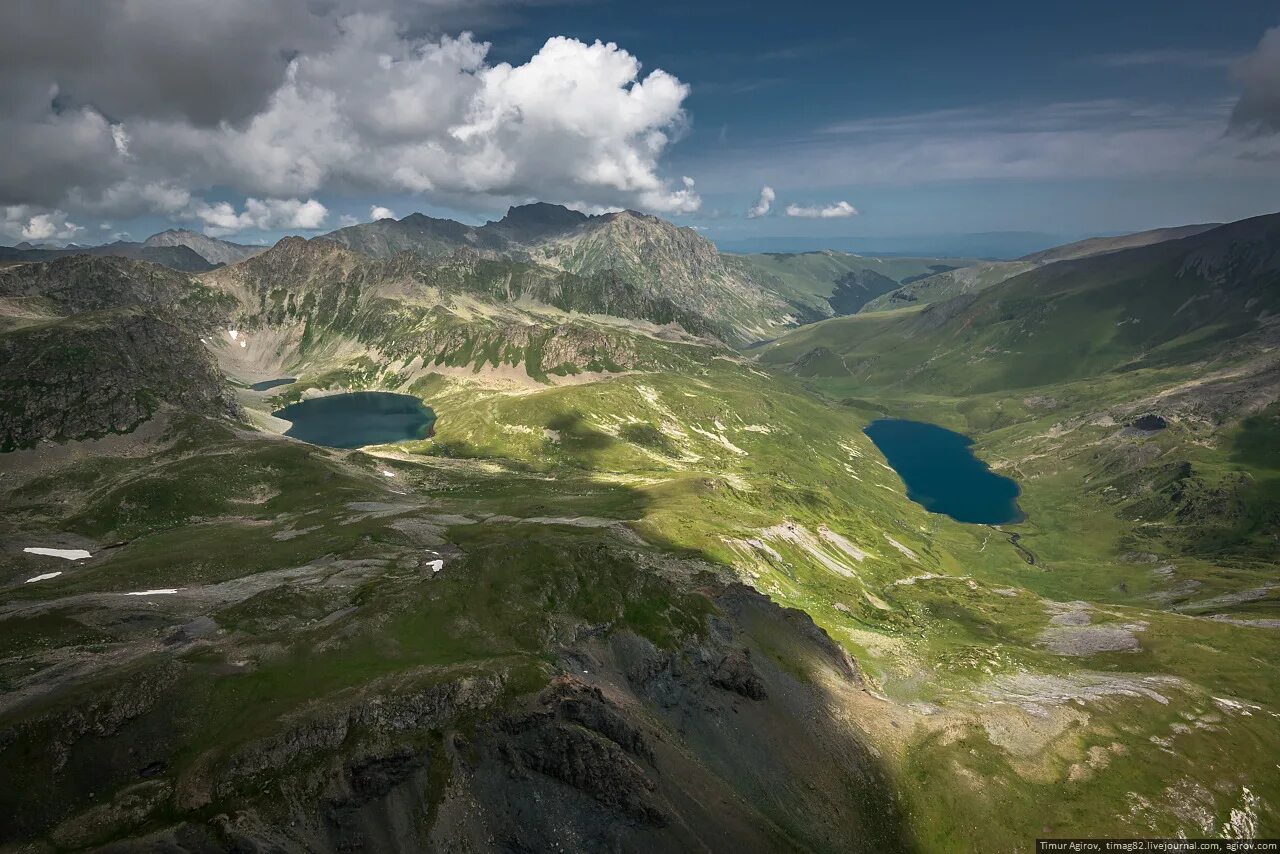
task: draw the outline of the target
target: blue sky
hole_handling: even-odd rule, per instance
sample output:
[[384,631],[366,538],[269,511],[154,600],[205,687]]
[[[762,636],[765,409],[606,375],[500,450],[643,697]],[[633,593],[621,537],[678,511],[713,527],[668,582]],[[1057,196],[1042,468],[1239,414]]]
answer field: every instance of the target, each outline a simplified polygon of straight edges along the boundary
[[[838,149],[841,135],[823,132],[843,123],[922,116],[918,136],[947,130],[955,119],[935,113],[962,110],[1008,116],[1010,132],[1034,121],[1027,113],[1061,104],[1116,101],[1113,109],[1080,114],[1064,127],[1100,132],[1121,123],[1126,112],[1156,106],[1169,108],[1171,121],[1225,121],[1241,88],[1232,78],[1232,62],[1254,50],[1266,29],[1280,25],[1280,7],[1270,2],[1126,2],[1070,3],[982,2],[740,4],[731,2],[586,4],[531,11],[529,24],[584,39],[613,38],[646,61],[690,83],[692,127],[667,160],[672,170],[696,176],[708,211],[734,218],[687,217],[730,239],[754,235],[904,235],[999,230],[1032,230],[1068,234],[1130,230],[1185,222],[1226,220],[1280,210],[1280,160],[1262,181],[1253,169],[1238,178],[1181,174],[1064,176],[1046,168],[1044,176],[931,180],[909,174],[852,181],[846,169],[807,170],[805,151]],[[780,196],[809,205],[847,198],[861,213],[850,220],[739,219],[759,185],[770,184]],[[529,27],[511,32],[517,40]]]
[[[24,234],[89,242],[186,225],[247,242],[322,232],[385,207],[399,217],[416,210],[474,221],[500,216],[506,205],[536,197],[599,210],[622,206],[649,209],[727,243],[777,235],[822,240],[1034,230],[1068,238],[1183,223],[1234,219],[1280,209],[1280,39],[1280,11],[1273,2],[1191,3],[786,3],[461,2],[457,0],[335,0],[324,15],[296,0],[296,20],[252,27],[258,4],[229,0],[204,27],[213,48],[148,43],[91,67],[73,53],[75,30],[66,17],[67,50],[10,50],[0,95],[12,102],[10,135],[19,141],[0,168],[0,205],[6,205],[6,243]],[[107,19],[86,24],[132,34],[136,21]],[[87,141],[60,163],[48,153],[70,139]],[[747,217],[765,185],[773,191],[767,214]],[[221,39],[241,53],[234,67],[214,50]],[[179,55],[192,66],[189,83],[172,66]],[[142,80],[123,93],[101,80]],[[94,144],[113,165],[94,172]],[[630,80],[624,64],[632,58],[642,66]],[[141,97],[167,71],[173,80]],[[617,70],[618,86],[595,84]],[[26,18],[64,4],[51,0]],[[344,105],[321,122],[326,104]],[[597,38],[618,48],[591,50]]]

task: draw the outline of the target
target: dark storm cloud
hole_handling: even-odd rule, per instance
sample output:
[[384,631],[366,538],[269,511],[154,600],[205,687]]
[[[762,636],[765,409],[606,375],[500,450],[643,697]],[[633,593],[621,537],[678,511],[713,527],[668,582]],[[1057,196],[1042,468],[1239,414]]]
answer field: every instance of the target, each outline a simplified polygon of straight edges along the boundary
[[[690,178],[675,183],[658,175],[658,158],[684,127],[687,86],[659,69],[642,71],[641,61],[616,45],[552,37],[528,58],[508,65],[488,59],[489,44],[457,31],[497,19],[531,0],[98,0],[17,0],[13,25],[0,32],[0,133],[7,145],[0,163],[0,197],[6,233],[63,231],[49,215],[125,218],[149,213],[203,223],[225,233],[266,224],[323,219],[324,206],[313,197],[328,192],[411,192],[452,199],[541,197],[593,206],[631,205],[666,211],[695,210],[699,203]],[[244,195],[243,204],[209,203],[200,196],[215,187]]]
[[1235,73],[1242,85],[1243,92],[1232,113],[1230,121],[1230,129],[1235,135],[1253,137],[1280,133],[1280,26],[1267,31],[1255,51],[1236,65]]
[[59,109],[88,104],[114,121],[137,117],[181,117],[198,126],[212,126],[224,121],[239,123],[258,113],[281,82],[290,59],[301,53],[322,49],[337,39],[337,20],[352,13],[391,13],[406,36],[424,36],[496,20],[505,8],[525,4],[505,0],[247,0],[13,0],[5,9],[6,26],[0,29],[0,94],[5,104],[33,98],[52,101],[49,84],[56,84]]
[[133,117],[182,117],[200,126],[242,121],[261,109],[272,90],[280,83],[290,54],[315,47],[327,38],[333,26],[301,0],[102,0],[88,5],[80,0],[19,0],[5,11],[11,25],[0,30],[0,73],[6,102],[53,99],[49,87],[56,84],[59,110],[88,104],[115,121]]

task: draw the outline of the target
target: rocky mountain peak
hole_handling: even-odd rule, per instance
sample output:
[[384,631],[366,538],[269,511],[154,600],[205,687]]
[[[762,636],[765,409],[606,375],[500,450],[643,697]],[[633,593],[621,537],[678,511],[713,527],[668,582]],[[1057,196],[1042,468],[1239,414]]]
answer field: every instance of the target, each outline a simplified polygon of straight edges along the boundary
[[587,222],[589,218],[585,214],[559,205],[540,202],[511,207],[501,220],[487,223],[481,230],[501,234],[504,238],[519,243],[530,243],[553,235],[565,233]]

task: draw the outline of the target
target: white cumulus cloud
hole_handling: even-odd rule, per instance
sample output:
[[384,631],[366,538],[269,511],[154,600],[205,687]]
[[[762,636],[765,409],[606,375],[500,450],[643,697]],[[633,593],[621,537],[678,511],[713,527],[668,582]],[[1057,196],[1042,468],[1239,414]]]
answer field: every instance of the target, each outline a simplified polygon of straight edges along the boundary
[[26,205],[13,205],[4,207],[3,233],[6,237],[34,242],[64,242],[72,239],[84,228],[68,220],[68,214],[60,210],[41,211]]
[[384,219],[396,219],[395,213],[387,207],[374,205],[370,209],[370,219],[373,221]]
[[769,211],[773,202],[776,197],[775,192],[770,186],[764,185],[761,190],[757,201],[749,209],[747,213],[748,218],[758,218],[766,215]]
[[[553,36],[523,64],[489,62],[489,45],[466,34],[429,39],[407,34],[387,11],[354,13],[333,21],[331,39],[310,38],[289,56],[276,85],[259,97],[228,101],[226,119],[186,106],[168,111],[111,89],[111,120],[91,102],[55,109],[49,105],[60,98],[77,104],[73,94],[57,88],[56,66],[49,69],[45,89],[7,104],[0,125],[8,149],[0,167],[0,204],[31,204],[114,217],[193,210],[190,200],[218,186],[252,199],[309,198],[321,193],[417,192],[438,203],[479,209],[531,198],[599,206],[635,207],[668,214],[696,212],[702,204],[691,178],[665,179],[659,166],[663,154],[688,126],[683,105],[690,87],[662,69],[642,71],[640,60],[616,44]],[[201,221],[231,222],[225,210],[199,205]],[[77,86],[89,92],[91,79],[69,76]]]
[[228,202],[211,203],[200,201],[194,205],[189,216],[204,222],[204,232],[210,236],[220,237],[251,229],[266,230],[317,230],[323,227],[328,213],[324,205],[314,199],[303,201],[295,199],[262,199],[248,198],[245,203],[244,210],[239,212]]
[[795,204],[791,204],[786,207],[785,212],[788,217],[811,218],[844,218],[858,215],[857,209],[847,202],[842,200],[835,203],[823,206],[803,206]]

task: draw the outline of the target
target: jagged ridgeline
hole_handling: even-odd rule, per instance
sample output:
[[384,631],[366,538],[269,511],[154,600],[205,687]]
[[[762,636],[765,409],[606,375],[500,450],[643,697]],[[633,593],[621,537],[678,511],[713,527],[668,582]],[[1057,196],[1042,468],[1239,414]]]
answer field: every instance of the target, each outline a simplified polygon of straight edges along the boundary
[[[588,286],[568,284],[567,304],[579,303],[586,310],[665,323],[691,324],[693,333],[711,332],[730,343],[745,343],[775,336],[788,322],[788,303],[758,282],[734,260],[721,255],[710,242],[690,228],[680,228],[658,218],[629,210],[592,217],[562,207],[540,203],[513,208],[504,219],[476,227],[416,214],[399,221],[389,219],[342,229],[325,237],[371,257],[388,258],[403,250],[425,257],[444,256],[464,247],[487,257],[521,261],[543,269],[574,274],[590,281]],[[587,299],[586,293],[597,293],[599,298]]]

